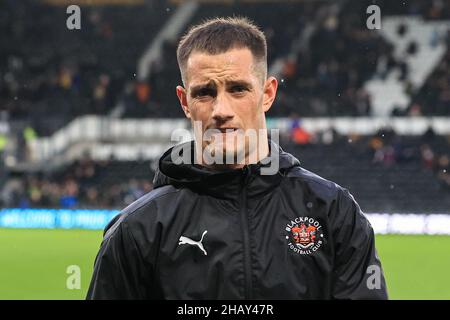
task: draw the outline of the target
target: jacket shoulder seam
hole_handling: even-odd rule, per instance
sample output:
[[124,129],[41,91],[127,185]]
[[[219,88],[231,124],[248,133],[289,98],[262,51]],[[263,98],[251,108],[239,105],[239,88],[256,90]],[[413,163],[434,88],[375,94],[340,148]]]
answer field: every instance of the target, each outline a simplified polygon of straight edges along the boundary
[[[175,193],[177,193],[181,190],[177,189],[178,190],[173,190],[169,192],[162,192],[161,194],[153,195],[151,194],[153,190],[148,193],[142,197],[136,200],[137,201],[142,198],[147,197],[149,198],[141,201],[143,202],[131,209],[131,207],[135,202],[131,203],[128,207],[125,208],[118,214],[121,215],[118,219],[107,231],[104,237],[104,241],[108,239],[113,236],[120,225],[124,222],[126,223],[128,218],[136,213],[146,206],[152,204],[157,200],[163,197]],[[125,211],[130,208],[128,212]],[[160,190],[154,189],[160,191]]]
[[305,180],[309,182],[312,182],[318,185],[327,187],[329,189],[339,191],[337,190],[344,188],[335,182],[322,177],[313,172],[310,171],[303,168],[299,168],[296,170],[304,170],[308,173],[313,175],[314,176],[309,176],[305,174],[299,173],[301,174],[294,174],[290,172],[286,175],[287,178],[292,179],[300,179]]

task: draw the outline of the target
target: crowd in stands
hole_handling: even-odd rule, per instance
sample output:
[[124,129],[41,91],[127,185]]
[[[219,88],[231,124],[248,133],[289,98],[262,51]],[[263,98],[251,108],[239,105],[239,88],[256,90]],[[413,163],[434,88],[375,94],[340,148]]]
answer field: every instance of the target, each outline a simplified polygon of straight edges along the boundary
[[[387,129],[381,130],[372,136],[348,135],[341,135],[334,129],[317,132],[308,132],[301,127],[301,123],[294,120],[289,135],[281,137],[281,145],[300,159],[300,161],[307,160],[306,164],[301,164],[306,168],[317,172],[328,166],[344,166],[349,173],[356,167],[366,166],[372,170],[387,170],[394,168],[401,171],[403,166],[414,165],[421,171],[433,174],[426,183],[438,181],[442,189],[450,192],[450,142],[449,137],[438,136],[430,129],[422,136],[398,136],[393,130]],[[121,208],[129,204],[151,190],[155,163],[151,161],[138,161],[120,162],[113,159],[105,161],[94,161],[86,157],[68,166],[53,172],[42,172],[11,176],[6,186],[1,192],[2,206],[10,207],[35,208],[45,207],[56,208]],[[360,180],[366,178],[356,175],[348,174],[346,178],[350,184],[355,180]],[[332,163],[334,157],[340,159],[337,163]],[[327,172],[323,172],[326,179],[334,176],[327,177]],[[320,159],[311,158],[320,155]],[[377,197],[370,193],[369,197]],[[331,175],[336,170],[332,168]],[[333,149],[326,149],[329,145]]]
[[371,1],[373,0],[363,0],[359,2],[362,2],[367,7],[368,5],[375,4],[379,5],[387,14],[394,15],[417,15],[421,16],[424,20],[442,20],[450,18],[450,3],[445,0],[432,0],[428,1],[418,0],[405,0],[401,1],[379,0]]
[[419,155],[423,170],[427,170],[433,173],[444,189],[450,190],[450,170],[449,161],[450,151],[449,153],[450,141],[445,137],[436,135],[430,127],[422,137],[419,144],[413,145],[406,143],[398,136],[392,130],[382,131],[370,139],[370,147],[373,153],[373,163],[378,163],[384,166],[390,166],[416,160]]
[[437,136],[432,130],[428,130],[424,137],[425,138],[423,142],[420,146],[420,150],[421,160],[423,168],[432,172],[438,180],[442,187],[447,190],[450,191],[450,145],[446,145],[441,136]]
[[450,29],[449,29],[446,37],[447,47],[447,51],[441,61],[431,74],[426,82],[420,90],[416,93],[412,93],[412,101],[406,113],[411,116],[448,116],[450,113]]
[[364,27],[365,17],[359,10],[347,10],[343,8],[340,14],[331,14],[321,23],[316,31],[311,37],[308,50],[302,50],[295,59],[286,60],[281,76],[280,88],[278,102],[271,111],[271,116],[282,116],[288,114],[298,114],[304,116],[336,116],[340,115],[359,116],[369,115],[371,111],[371,98],[368,93],[363,87],[364,82],[374,74],[378,61],[382,55],[389,54],[392,49],[377,32],[372,32]]
[[[148,79],[136,80],[137,61],[176,8],[165,1],[150,0],[137,5],[109,6],[82,6],[82,29],[75,31],[66,29],[67,15],[61,6],[54,6],[38,1],[0,1],[0,27],[3,31],[0,55],[0,111],[10,120],[24,120],[36,130],[38,136],[49,135],[75,117],[84,114],[108,114],[118,105],[124,106],[122,117],[183,117],[174,89],[180,80],[175,51],[177,41],[165,41],[160,59],[153,64]],[[408,72],[406,64],[393,58],[392,47],[379,34],[366,28],[366,7],[371,4],[379,4],[385,14],[419,14],[430,20],[449,19],[449,5],[447,1],[372,1],[348,0],[338,13],[331,11],[320,21],[305,47],[293,58],[286,58],[293,44],[308,26],[318,22],[317,12],[330,3],[317,1],[275,3],[263,2],[257,5],[239,1],[223,4],[210,4],[202,3],[189,24],[195,23],[209,17],[224,15],[244,15],[254,20],[267,35],[270,66],[278,57],[283,59],[278,99],[269,113],[271,117],[296,115],[305,116],[336,116],[340,115],[361,116],[369,115],[372,109],[371,98],[363,86],[364,82],[378,73],[383,75],[393,68],[400,68],[404,78]],[[449,115],[449,52],[418,93],[413,93],[413,102],[404,115]],[[380,61],[385,61],[385,69],[380,71]]]
[[40,1],[29,0],[17,1],[0,1],[0,29],[3,33],[0,48],[0,111],[6,112],[10,121],[19,120],[28,121],[35,129],[40,136],[50,134],[77,116],[85,114],[106,114],[114,108],[118,100],[124,93],[123,89],[135,83],[137,61],[172,12],[173,6],[163,1],[149,0],[137,5],[93,6],[81,6],[81,30],[69,30],[66,26],[66,6],[56,6]]
[[293,130],[291,135],[292,143],[282,142],[285,149],[298,157],[303,167],[316,173],[349,189],[360,202],[363,209],[373,212],[447,212],[450,205],[450,174],[449,170],[450,142],[450,136],[436,135],[431,128],[421,136],[404,136],[398,135],[392,130],[388,128],[381,130],[372,136],[368,136],[353,134],[346,136],[340,136],[336,131],[331,129],[317,133],[310,133],[300,127]]
[[[89,208],[93,209],[100,208],[120,208],[131,203],[146,193],[152,190],[152,185],[151,181],[153,174],[150,168],[141,171],[137,176],[115,177],[116,173],[108,161],[96,161],[86,158],[76,162],[60,171],[48,173],[44,172],[31,173],[11,178],[2,191],[3,206],[25,208],[64,208],[68,209],[81,208]],[[101,173],[106,170],[111,170],[107,181],[101,180]]]

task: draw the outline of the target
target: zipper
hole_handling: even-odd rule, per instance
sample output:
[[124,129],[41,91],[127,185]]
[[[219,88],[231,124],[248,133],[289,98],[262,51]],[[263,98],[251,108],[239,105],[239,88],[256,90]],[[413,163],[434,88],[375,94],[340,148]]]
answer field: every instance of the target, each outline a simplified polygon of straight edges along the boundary
[[241,184],[241,202],[240,211],[242,232],[243,236],[244,256],[244,269],[245,291],[245,299],[252,299],[252,282],[251,259],[251,253],[248,221],[247,210],[247,193],[246,186],[248,182],[250,175],[250,170],[246,165],[243,169],[243,176]]

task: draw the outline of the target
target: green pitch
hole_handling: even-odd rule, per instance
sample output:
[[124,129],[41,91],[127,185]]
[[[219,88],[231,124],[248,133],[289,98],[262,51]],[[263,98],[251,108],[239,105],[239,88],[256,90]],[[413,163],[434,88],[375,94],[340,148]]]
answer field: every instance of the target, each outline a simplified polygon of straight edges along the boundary
[[[84,299],[90,280],[94,259],[99,247],[102,235],[101,231],[67,230],[42,230],[0,229],[0,299]],[[377,236],[377,245],[379,254],[382,261],[391,299],[450,299],[450,237],[444,236]],[[71,290],[66,287],[67,278],[72,275],[66,273],[69,265],[76,265],[80,267],[81,274],[81,288]]]

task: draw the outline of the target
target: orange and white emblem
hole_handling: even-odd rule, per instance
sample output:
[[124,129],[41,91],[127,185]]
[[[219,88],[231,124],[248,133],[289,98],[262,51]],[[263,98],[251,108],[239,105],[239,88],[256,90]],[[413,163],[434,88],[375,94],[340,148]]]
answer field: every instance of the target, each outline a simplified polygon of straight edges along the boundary
[[286,238],[288,242],[288,247],[295,252],[299,254],[305,255],[311,254],[315,252],[320,248],[323,243],[323,236],[322,227],[318,221],[312,218],[308,217],[298,217],[291,221],[286,227],[287,234]]

